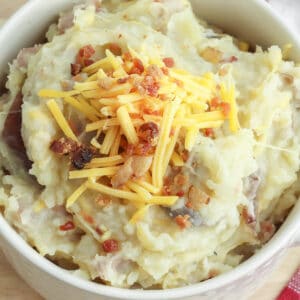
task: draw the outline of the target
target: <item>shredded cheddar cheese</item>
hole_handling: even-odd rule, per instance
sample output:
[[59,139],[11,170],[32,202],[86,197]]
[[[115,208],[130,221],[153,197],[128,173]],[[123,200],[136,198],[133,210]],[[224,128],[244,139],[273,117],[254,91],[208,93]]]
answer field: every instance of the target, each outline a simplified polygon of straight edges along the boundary
[[[69,197],[66,201],[67,208],[73,205],[86,190],[93,190],[109,197],[118,198],[133,204],[137,209],[129,221],[133,224],[142,220],[150,206],[155,205],[172,206],[177,200],[179,196],[162,194],[163,183],[167,168],[169,164],[178,167],[184,166],[184,159],[176,147],[180,139],[186,151],[192,150],[202,129],[220,128],[226,121],[234,134],[239,128],[238,115],[234,83],[215,80],[218,74],[206,73],[201,76],[196,76],[184,70],[174,68],[170,68],[157,79],[148,74],[148,67],[163,68],[166,64],[159,58],[145,57],[136,53],[133,49],[129,49],[129,60],[124,56],[117,56],[107,49],[104,57],[81,70],[89,76],[84,82],[75,82],[73,90],[69,91],[60,91],[44,89],[39,92],[39,98],[55,98],[62,99],[64,104],[70,106],[79,112],[86,118],[85,133],[91,136],[90,143],[96,152],[96,156],[80,170],[70,170],[69,179],[86,179]],[[153,157],[150,169],[142,178],[131,178],[121,186],[117,188],[107,184],[122,168],[130,155],[131,151],[146,151],[150,145],[153,149]],[[46,103],[54,118],[66,137],[79,142],[55,100],[51,99]],[[158,132],[156,144],[152,145],[151,137],[141,140],[140,131],[144,124],[148,125],[150,129],[157,126]],[[133,78],[129,76],[131,72],[136,72]],[[227,110],[221,110],[225,102]],[[125,149],[129,154],[123,155]]]
[[54,118],[59,126],[66,136],[75,141],[78,141],[77,137],[76,137],[65,118],[59,107],[55,101],[55,100],[52,99],[47,102],[47,105]]

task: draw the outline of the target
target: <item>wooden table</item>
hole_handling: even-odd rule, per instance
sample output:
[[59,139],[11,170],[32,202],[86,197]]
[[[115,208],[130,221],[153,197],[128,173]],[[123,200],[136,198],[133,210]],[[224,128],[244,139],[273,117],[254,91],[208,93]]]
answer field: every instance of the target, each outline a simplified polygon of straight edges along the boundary
[[[265,282],[261,289],[258,290],[249,300],[274,300],[278,294],[285,285],[300,264],[300,247],[295,247],[290,249],[289,249],[276,269]],[[0,253],[0,300],[42,300],[42,298],[25,283],[14,271],[9,265],[1,252]],[[4,19],[8,17],[21,5],[27,1],[24,0],[0,0],[0,18]]]

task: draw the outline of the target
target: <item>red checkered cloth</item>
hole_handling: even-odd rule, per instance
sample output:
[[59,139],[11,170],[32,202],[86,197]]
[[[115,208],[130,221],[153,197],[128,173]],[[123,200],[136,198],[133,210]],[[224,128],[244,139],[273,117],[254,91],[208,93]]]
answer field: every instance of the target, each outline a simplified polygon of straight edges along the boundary
[[291,279],[288,284],[282,291],[280,295],[278,296],[277,300],[300,300],[300,267],[298,270]]

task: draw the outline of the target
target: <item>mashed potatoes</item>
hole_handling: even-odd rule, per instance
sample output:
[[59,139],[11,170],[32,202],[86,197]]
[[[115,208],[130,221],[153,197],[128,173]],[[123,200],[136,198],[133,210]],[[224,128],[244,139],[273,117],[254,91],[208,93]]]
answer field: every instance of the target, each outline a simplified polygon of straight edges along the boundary
[[2,169],[1,174],[0,205],[4,207],[4,216],[28,242],[43,255],[78,276],[118,287],[167,288],[183,286],[205,280],[232,269],[259,249],[273,234],[297,200],[299,193],[298,177],[300,144],[299,139],[300,68],[292,62],[284,60],[281,48],[274,46],[265,51],[258,47],[250,53],[247,44],[208,26],[195,17],[188,1],[161,0],[115,1],[76,6],[71,12],[62,14],[57,24],[51,25],[47,35],[48,42],[22,51],[11,65],[7,83],[8,93],[2,96],[0,124],[2,135],[0,146]]

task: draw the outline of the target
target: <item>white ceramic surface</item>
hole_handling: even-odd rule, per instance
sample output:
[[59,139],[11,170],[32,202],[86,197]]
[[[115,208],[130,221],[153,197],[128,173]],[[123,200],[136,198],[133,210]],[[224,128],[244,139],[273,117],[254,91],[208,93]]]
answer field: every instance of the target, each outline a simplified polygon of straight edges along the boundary
[[[24,242],[0,215],[0,245],[7,258],[22,278],[48,300],[63,300],[68,299],[77,300],[86,299],[90,300],[127,299],[154,299],[159,300],[168,299],[207,300],[246,299],[263,282],[262,277],[272,269],[285,248],[295,242],[300,231],[300,202],[298,202],[284,224],[268,244],[254,256],[233,270],[210,280],[187,287],[162,291],[149,291],[120,289],[101,285],[85,281],[74,277],[43,258]],[[232,34],[238,35],[248,41],[266,46],[273,44],[283,45],[291,42],[294,46],[292,58],[300,63],[300,42],[295,33],[284,25],[279,16],[274,13],[263,0],[192,0],[196,13],[211,23],[217,25]],[[11,61],[22,47],[29,46],[37,42],[47,27],[55,18],[60,11],[72,5],[73,0],[53,0],[49,1],[31,0],[8,21],[0,32],[0,82],[4,80],[7,69],[7,62]]]

